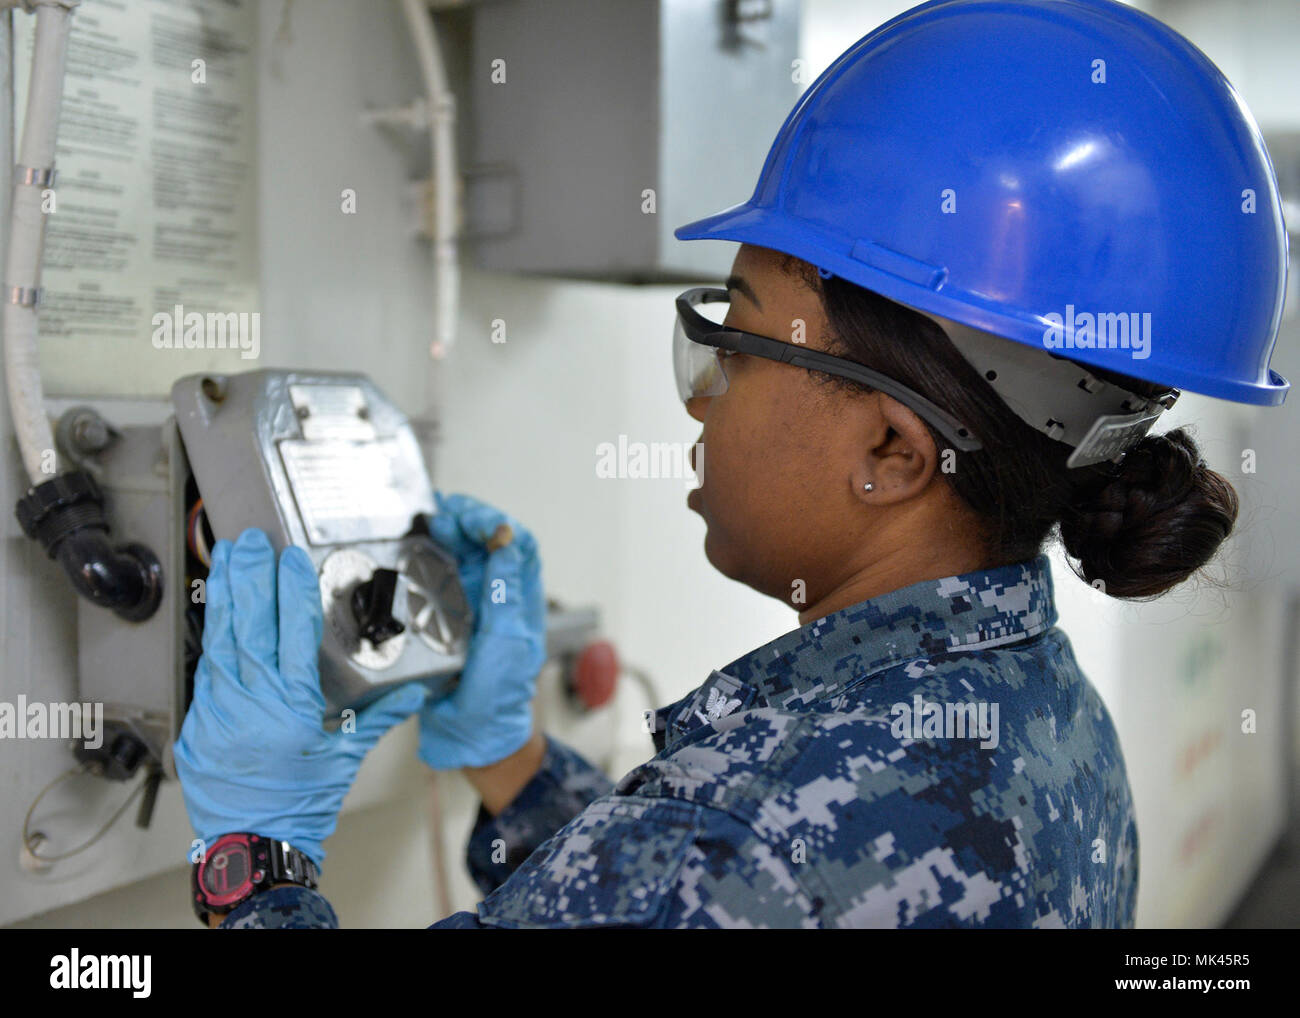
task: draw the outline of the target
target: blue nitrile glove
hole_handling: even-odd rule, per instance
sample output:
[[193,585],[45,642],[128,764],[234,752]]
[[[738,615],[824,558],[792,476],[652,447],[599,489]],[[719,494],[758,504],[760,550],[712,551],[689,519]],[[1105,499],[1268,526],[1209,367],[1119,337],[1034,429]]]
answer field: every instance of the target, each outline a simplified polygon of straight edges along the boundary
[[207,582],[203,650],[194,678],[194,696],[173,751],[188,814],[198,838],[208,845],[224,833],[249,832],[288,842],[321,866],[325,853],[321,844],[335,829],[338,812],[365,755],[386,731],[421,707],[428,692],[422,682],[403,686],[372,703],[333,733],[322,728],[325,705],[319,684],[318,653],[322,635],[322,612],[318,580],[307,554],[297,546],[284,549],[277,568],[274,550],[264,532],[250,528],[234,542],[217,541]]
[[[450,695],[426,705],[420,716],[419,758],[435,769],[486,766],[519,751],[532,734],[532,706],[538,674],[545,660],[546,612],[536,542],[533,535],[507,514],[468,496],[434,491],[439,510],[429,525],[432,538],[457,558],[462,586],[474,617],[472,635],[460,681]],[[490,552],[484,547],[501,523],[510,524],[514,537],[507,546]]]

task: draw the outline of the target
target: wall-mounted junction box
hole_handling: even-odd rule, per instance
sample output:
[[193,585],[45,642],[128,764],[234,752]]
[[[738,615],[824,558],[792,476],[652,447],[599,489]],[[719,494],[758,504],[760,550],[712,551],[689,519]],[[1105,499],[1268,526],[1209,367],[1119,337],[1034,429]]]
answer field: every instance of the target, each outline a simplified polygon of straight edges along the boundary
[[729,245],[682,243],[672,237],[673,228],[749,198],[774,137],[805,86],[797,68],[800,0],[621,0],[614,4],[584,0],[485,0],[473,6],[468,105],[462,112],[468,131],[466,213],[471,252],[484,269],[636,282],[724,276],[732,258]]
[[122,729],[130,730],[168,774],[174,774],[170,751],[191,696],[193,671],[200,651],[209,544],[218,537],[232,540],[250,526],[264,530],[277,550],[294,543],[306,550],[320,576],[324,627],[320,658],[321,686],[329,715],[363,706],[394,685],[417,677],[445,694],[463,666],[471,619],[453,559],[427,536],[427,519],[434,511],[431,486],[408,420],[364,376],[286,371],[258,371],[235,375],[191,375],[176,382],[172,394],[174,414],[160,428],[124,427],[92,458],[72,452],[98,475],[114,539],[145,541],[163,564],[163,600],[157,611],[143,622],[129,622],[86,600],[79,601],[79,664],[83,699],[105,703],[107,748]]
[[[473,618],[458,579],[455,559],[428,536],[428,518],[436,511],[421,452],[405,416],[363,375],[271,370],[227,375],[191,375],[174,383],[171,416],[162,425],[114,428],[87,406],[67,411],[58,430],[64,441],[90,421],[111,438],[92,453],[67,447],[64,454],[94,475],[102,492],[114,542],[145,542],[162,563],[163,603],[145,622],[130,622],[84,599],[78,605],[80,696],[105,705],[104,745],[95,756],[109,777],[124,778],[147,759],[175,777],[171,751],[192,695],[193,674],[201,649],[203,604],[210,545],[217,539],[234,539],[249,526],[265,530],[277,551],[292,543],[306,550],[320,577],[324,625],[320,659],[321,686],[329,715],[366,704],[399,683],[419,678],[440,695],[451,691],[464,663]],[[548,654],[572,653],[593,634],[599,622],[592,610],[565,611],[553,606],[548,615]]]

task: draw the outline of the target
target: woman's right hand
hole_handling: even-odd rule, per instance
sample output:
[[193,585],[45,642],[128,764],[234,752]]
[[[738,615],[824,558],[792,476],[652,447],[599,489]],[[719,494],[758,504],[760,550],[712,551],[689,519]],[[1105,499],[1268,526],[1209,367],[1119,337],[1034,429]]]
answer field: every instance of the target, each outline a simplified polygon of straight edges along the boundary
[[[533,535],[515,520],[491,506],[463,494],[434,493],[438,508],[429,525],[432,538],[457,559],[460,579],[473,616],[472,634],[459,685],[445,698],[426,704],[420,715],[419,757],[435,770],[482,767],[499,762],[522,749],[532,736],[532,707],[537,677],[545,660],[546,612],[537,546]],[[510,542],[490,552],[486,546],[502,523],[514,531]]]

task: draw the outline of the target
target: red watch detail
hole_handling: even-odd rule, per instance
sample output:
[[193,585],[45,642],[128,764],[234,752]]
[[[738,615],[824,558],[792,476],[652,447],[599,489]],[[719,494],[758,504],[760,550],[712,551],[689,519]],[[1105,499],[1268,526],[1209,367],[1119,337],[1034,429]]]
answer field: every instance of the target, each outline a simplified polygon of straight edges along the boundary
[[255,888],[258,881],[254,879],[254,871],[260,871],[264,877],[268,863],[265,843],[257,835],[237,834],[226,834],[217,839],[197,864],[195,877],[202,900],[210,908],[221,909],[231,906],[249,895]]
[[203,925],[207,925],[209,911],[225,911],[278,882],[296,883],[314,889],[317,885],[317,870],[311,859],[287,843],[244,832],[221,835],[205,852],[201,860],[193,865],[192,886],[195,913]]

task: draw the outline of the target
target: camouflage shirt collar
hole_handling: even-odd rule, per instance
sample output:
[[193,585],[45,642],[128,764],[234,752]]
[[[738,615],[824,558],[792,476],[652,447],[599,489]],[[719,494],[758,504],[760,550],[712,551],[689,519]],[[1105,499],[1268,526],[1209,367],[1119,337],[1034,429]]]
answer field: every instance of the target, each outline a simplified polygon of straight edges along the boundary
[[919,582],[851,606],[802,626],[748,653],[720,670],[754,689],[769,706],[789,707],[826,698],[857,678],[901,662],[953,652],[998,646],[1031,638],[1051,628],[1057,620],[1048,555],[1042,554],[1020,563]]

